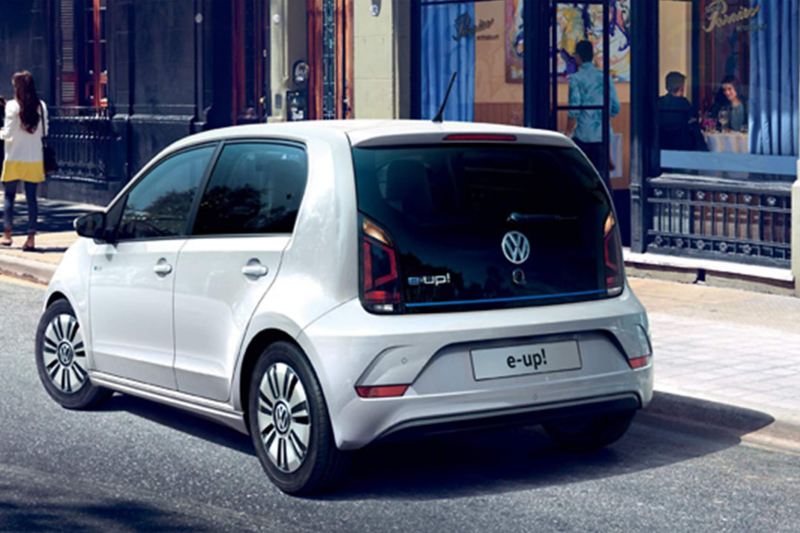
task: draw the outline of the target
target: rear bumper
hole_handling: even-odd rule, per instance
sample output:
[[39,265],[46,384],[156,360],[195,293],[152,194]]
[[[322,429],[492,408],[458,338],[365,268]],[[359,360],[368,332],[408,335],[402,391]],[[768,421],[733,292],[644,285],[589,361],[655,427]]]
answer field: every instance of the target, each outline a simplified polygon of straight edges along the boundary
[[582,398],[571,401],[468,413],[449,415],[407,420],[385,430],[374,440],[396,440],[436,434],[492,428],[506,426],[521,426],[542,424],[549,421],[581,416],[588,416],[637,410],[643,406],[636,393],[611,396],[588,398]]
[[[346,303],[306,327],[297,338],[315,368],[326,399],[337,446],[341,449],[356,449],[390,435],[417,428],[449,427],[453,423],[493,424],[519,418],[523,424],[537,423],[536,418],[566,416],[622,406],[634,409],[647,406],[653,395],[653,363],[632,371],[627,360],[651,353],[644,310],[629,290],[617,299],[495,311],[424,315],[382,316],[367,314],[357,300]],[[483,380],[474,379],[471,350],[562,340],[566,338],[577,340],[582,362],[580,369]],[[403,397],[365,399],[356,396],[355,386],[410,385]]]

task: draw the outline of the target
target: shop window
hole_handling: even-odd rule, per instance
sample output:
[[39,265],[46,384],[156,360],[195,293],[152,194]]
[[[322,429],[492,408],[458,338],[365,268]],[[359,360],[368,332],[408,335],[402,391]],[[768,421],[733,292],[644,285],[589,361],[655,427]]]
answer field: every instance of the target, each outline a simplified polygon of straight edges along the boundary
[[736,178],[796,176],[798,149],[798,88],[800,84],[798,46],[799,0],[660,0],[660,72],[661,90],[658,101],[658,121],[662,168],[666,171],[686,172]]
[[444,115],[446,120],[473,121],[522,125],[524,121],[523,106],[524,65],[523,0],[494,0],[454,2],[450,1],[422,0],[420,4],[420,77],[419,82],[420,110],[422,118],[433,118],[444,98],[452,73],[458,72]]

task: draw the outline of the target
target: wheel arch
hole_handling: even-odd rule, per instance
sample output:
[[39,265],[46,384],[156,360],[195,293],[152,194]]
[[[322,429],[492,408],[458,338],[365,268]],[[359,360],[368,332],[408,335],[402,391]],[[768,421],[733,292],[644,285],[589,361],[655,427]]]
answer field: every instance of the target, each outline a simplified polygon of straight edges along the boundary
[[238,388],[239,400],[241,410],[245,415],[244,417],[245,423],[248,423],[247,411],[249,398],[248,399],[250,379],[259,356],[268,346],[277,342],[282,341],[290,343],[298,347],[301,351],[305,352],[296,340],[289,334],[283,330],[276,328],[270,328],[259,331],[250,341],[244,353],[240,367]]
[[70,303],[68,297],[64,293],[59,290],[54,291],[47,297],[45,305],[45,309],[49,308],[52,305],[56,302],[60,300],[64,300]]

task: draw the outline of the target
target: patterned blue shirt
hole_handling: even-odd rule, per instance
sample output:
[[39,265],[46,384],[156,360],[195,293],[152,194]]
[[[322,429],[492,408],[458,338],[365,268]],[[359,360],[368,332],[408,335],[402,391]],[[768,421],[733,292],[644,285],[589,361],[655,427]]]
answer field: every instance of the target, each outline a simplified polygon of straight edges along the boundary
[[[584,63],[577,71],[569,77],[569,106],[603,105],[603,73],[591,63]],[[577,125],[574,135],[575,139],[588,143],[595,143],[602,142],[602,110],[570,110],[568,116],[577,120]],[[620,106],[614,83],[609,81],[610,95],[610,116],[614,117],[620,112]]]

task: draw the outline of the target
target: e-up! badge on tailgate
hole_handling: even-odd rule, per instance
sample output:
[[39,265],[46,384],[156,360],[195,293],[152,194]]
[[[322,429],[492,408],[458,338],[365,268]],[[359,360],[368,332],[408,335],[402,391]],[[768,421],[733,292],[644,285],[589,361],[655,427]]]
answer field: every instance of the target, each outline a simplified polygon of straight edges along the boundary
[[477,350],[472,350],[471,355],[475,380],[480,380],[573,370],[578,369],[582,367],[577,341],[565,341],[523,345]]

